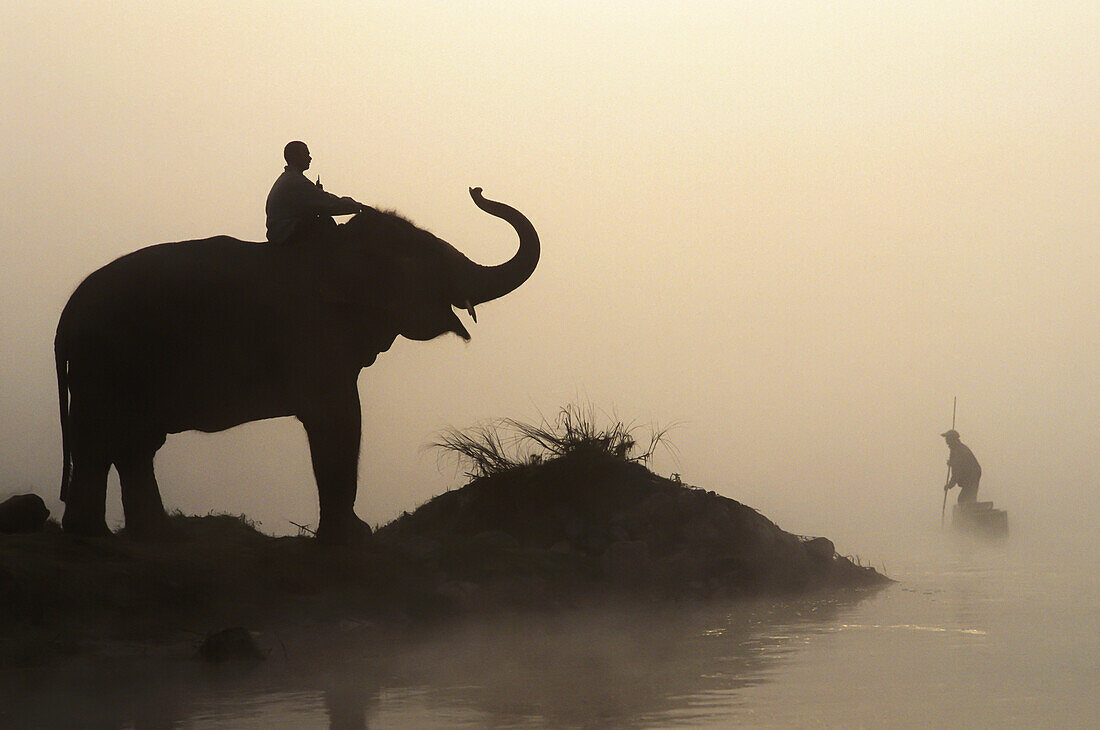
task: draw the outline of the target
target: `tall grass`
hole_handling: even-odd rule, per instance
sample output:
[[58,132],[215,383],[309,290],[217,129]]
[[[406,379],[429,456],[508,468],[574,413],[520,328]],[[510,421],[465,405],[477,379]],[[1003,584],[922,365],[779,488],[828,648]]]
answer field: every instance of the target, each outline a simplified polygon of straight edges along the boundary
[[640,445],[636,435],[642,428],[633,422],[625,423],[609,416],[610,424],[602,425],[593,407],[571,404],[561,408],[553,421],[543,417],[539,423],[529,423],[509,418],[498,419],[489,423],[465,429],[448,428],[429,447],[439,449],[468,465],[467,476],[473,478],[495,474],[518,467],[566,457],[607,457],[630,462],[648,462],[659,446],[674,453],[674,448],[667,436],[671,427],[662,428],[650,427],[648,444],[636,454]]

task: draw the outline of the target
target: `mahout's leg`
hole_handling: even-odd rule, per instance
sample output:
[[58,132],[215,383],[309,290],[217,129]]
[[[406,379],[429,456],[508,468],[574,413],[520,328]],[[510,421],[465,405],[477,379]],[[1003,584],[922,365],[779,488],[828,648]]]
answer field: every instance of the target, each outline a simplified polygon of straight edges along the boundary
[[358,462],[361,432],[360,405],[355,380],[350,385],[332,391],[319,398],[298,416],[305,428],[309,442],[314,473],[318,487],[320,516],[316,537],[323,542],[346,543],[365,539],[370,536],[370,528],[353,513],[357,488]]
[[115,464],[119,474],[122,501],[126,524],[127,532],[140,540],[166,536],[168,522],[155,476],[153,462],[155,453],[164,440],[162,436],[155,447],[147,446],[133,449],[115,458]]

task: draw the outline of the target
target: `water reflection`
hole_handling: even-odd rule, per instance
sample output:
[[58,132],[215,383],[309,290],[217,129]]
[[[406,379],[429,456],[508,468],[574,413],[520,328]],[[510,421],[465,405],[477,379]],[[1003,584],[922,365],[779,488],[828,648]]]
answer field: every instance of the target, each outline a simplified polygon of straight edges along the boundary
[[6,671],[0,678],[10,698],[0,711],[0,726],[156,729],[179,727],[325,727],[348,730],[372,727],[550,726],[561,727],[644,727],[656,721],[689,723],[719,702],[728,704],[737,689],[768,681],[783,661],[813,634],[834,628],[865,593],[848,593],[809,601],[698,606],[622,607],[537,617],[513,615],[466,623],[390,646],[381,646],[378,637],[360,636],[288,641],[265,662],[210,668],[188,658],[133,659],[74,664],[63,669]]

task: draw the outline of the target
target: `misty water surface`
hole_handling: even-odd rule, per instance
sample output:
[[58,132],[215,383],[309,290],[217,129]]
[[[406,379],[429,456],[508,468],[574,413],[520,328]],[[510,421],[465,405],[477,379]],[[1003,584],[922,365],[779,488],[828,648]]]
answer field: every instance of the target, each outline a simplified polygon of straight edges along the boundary
[[87,668],[6,674],[5,685],[19,693],[3,718],[42,727],[68,727],[78,717],[101,727],[271,728],[428,727],[819,727],[952,727],[1082,726],[1100,710],[1100,647],[1095,629],[1100,623],[1100,581],[1083,533],[1050,542],[1038,525],[1028,525],[1003,546],[961,542],[932,528],[918,532],[891,553],[900,583],[877,591],[772,603],[641,606],[569,611],[545,616],[507,616],[469,622],[394,645],[359,647],[360,655],[287,656],[277,644],[267,661],[253,667],[204,667],[193,661],[141,662],[130,659],[90,674]]

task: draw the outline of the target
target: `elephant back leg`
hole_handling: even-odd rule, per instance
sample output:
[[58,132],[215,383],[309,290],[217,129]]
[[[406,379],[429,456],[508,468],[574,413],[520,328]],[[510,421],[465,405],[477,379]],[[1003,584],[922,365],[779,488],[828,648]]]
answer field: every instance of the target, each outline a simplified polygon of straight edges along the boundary
[[317,538],[323,542],[346,543],[367,538],[371,529],[353,513],[357,489],[358,463],[361,432],[361,420],[358,392],[353,379],[349,387],[321,399],[321,404],[298,415],[305,428],[309,443],[313,468],[318,490],[320,511]]
[[132,448],[115,458],[115,465],[119,475],[122,502],[125,518],[127,532],[139,539],[149,539],[165,536],[168,530],[168,522],[155,476],[153,461],[156,450],[165,440],[161,437],[155,447],[149,444],[139,448]]
[[65,490],[65,509],[61,524],[66,532],[86,536],[110,535],[105,519],[105,505],[108,473],[110,465],[106,440],[106,429],[96,410],[83,407],[79,402],[74,402],[70,410],[68,429],[72,467],[70,481]]

